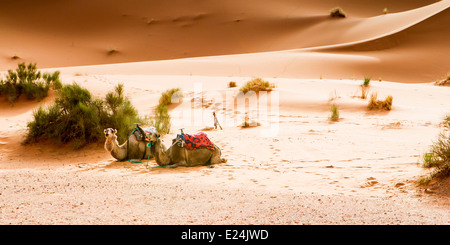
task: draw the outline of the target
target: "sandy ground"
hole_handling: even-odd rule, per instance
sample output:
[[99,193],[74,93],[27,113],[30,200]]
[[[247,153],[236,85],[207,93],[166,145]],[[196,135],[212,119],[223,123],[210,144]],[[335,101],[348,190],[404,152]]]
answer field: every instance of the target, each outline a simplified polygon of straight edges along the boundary
[[[124,83],[125,93],[142,116],[151,116],[162,91],[179,86],[186,96],[181,103],[171,107],[172,133],[163,137],[166,147],[182,126],[186,133],[195,133],[213,125],[212,111],[216,111],[223,130],[205,130],[210,139],[221,148],[227,163],[203,167],[156,168],[155,160],[145,163],[117,162],[103,147],[103,142],[74,151],[70,145],[58,146],[50,142],[31,145],[21,145],[34,108],[54,102],[54,93],[40,102],[20,100],[13,107],[0,98],[0,224],[450,224],[450,206],[447,180],[438,189],[417,187],[417,178],[430,172],[417,164],[439,133],[443,117],[450,112],[450,87],[432,85],[448,72],[447,44],[450,1],[337,1],[253,1],[224,1],[218,6],[216,1],[123,1],[115,0],[116,4],[106,5],[96,1],[79,1],[81,6],[69,1],[43,1],[39,5],[28,1],[5,1],[0,4],[0,71],[14,68],[18,62],[35,62],[46,71],[59,70],[64,84],[76,82],[90,90],[94,96],[103,96],[119,83]],[[367,111],[367,101],[360,98],[360,85],[365,76],[371,77],[370,93],[377,92],[379,98],[393,95],[393,109],[389,112]],[[277,86],[269,97],[248,97],[249,107],[237,94],[241,85],[255,77],[261,77]],[[327,17],[329,10],[338,4],[350,15],[345,19],[337,20]],[[341,119],[337,122],[328,121],[330,103],[338,103]],[[246,115],[260,123],[260,127],[240,128]],[[238,88],[228,88],[229,81],[236,81]],[[387,7],[389,14],[381,13]]]
[[[228,162],[212,167],[201,167],[169,169],[150,168],[157,165],[152,159],[147,169],[145,163],[116,162],[99,144],[74,152],[68,146],[61,148],[51,144],[27,146],[20,145],[21,136],[15,133],[25,131],[26,120],[19,119],[30,117],[30,111],[14,116],[0,118],[8,130],[2,130],[1,167],[1,199],[2,223],[7,224],[263,224],[449,224],[448,198],[424,193],[423,189],[416,187],[416,179],[428,172],[417,165],[420,154],[424,153],[440,130],[441,115],[450,109],[443,101],[450,99],[449,89],[426,84],[413,85],[384,82],[375,82],[371,89],[378,91],[379,95],[391,94],[395,97],[394,108],[390,113],[370,113],[365,108],[366,102],[356,97],[361,81],[345,80],[305,80],[268,78],[278,86],[276,91],[280,93],[279,130],[275,137],[261,135],[266,126],[244,129],[234,125],[233,114],[218,114],[225,130],[206,131],[208,135],[221,149]],[[206,81],[204,97],[207,102],[210,87],[237,93],[236,89],[225,87],[230,77],[216,77],[142,76],[62,75],[65,81],[77,81],[88,88],[94,87],[111,89],[116,82],[126,80],[126,94],[133,100],[140,111],[151,110],[146,104],[157,99],[162,89],[170,83],[175,86],[182,78],[183,91],[187,94],[194,91],[194,85]],[[328,102],[333,93],[337,95],[336,101],[341,107],[341,121],[334,123],[328,122]],[[195,132],[213,124],[205,116],[205,124],[189,126],[189,120],[182,123],[186,132]],[[179,126],[174,121],[172,134],[166,135],[164,142],[167,146]],[[183,100],[182,104],[171,111],[174,116],[188,104],[191,100]],[[203,108],[206,115],[210,115],[209,108]],[[246,78],[235,78],[238,84]]]

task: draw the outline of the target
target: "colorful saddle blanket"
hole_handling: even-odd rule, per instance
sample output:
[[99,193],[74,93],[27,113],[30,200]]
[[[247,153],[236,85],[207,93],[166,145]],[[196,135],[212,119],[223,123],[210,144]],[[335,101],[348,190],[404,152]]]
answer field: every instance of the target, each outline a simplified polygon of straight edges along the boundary
[[184,137],[186,144],[186,149],[190,150],[202,148],[206,148],[212,150],[214,150],[214,145],[209,139],[205,133],[201,132],[198,133],[193,135],[185,134],[184,133]]

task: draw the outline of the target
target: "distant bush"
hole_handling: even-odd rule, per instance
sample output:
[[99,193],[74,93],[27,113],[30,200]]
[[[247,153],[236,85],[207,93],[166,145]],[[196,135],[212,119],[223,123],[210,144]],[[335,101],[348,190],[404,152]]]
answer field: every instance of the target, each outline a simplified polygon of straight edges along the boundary
[[5,80],[0,80],[0,96],[6,96],[9,102],[13,105],[15,101],[19,99],[22,94],[26,96],[26,98],[30,100],[35,99],[39,101],[47,96],[50,88],[57,89],[61,88],[62,85],[59,79],[60,72],[58,70],[52,74],[48,73],[44,73],[43,76],[40,71],[37,71],[36,64],[31,63],[27,65],[24,63],[18,63],[18,68],[14,71],[9,69]]
[[110,48],[107,52],[108,55],[112,55],[118,53],[119,51],[115,48]]
[[371,96],[371,98],[368,104],[368,109],[371,110],[386,110],[390,111],[392,108],[393,97],[391,96],[385,97],[387,98],[383,101],[384,100],[377,100],[377,93],[372,93]]
[[108,128],[113,128],[118,129],[117,135],[120,142],[125,141],[128,137],[130,133],[134,128],[134,123],[139,123],[144,124],[144,119],[139,116],[138,112],[135,108],[131,103],[131,102],[124,94],[123,84],[118,84],[113,91],[107,93],[104,100],[94,100],[93,103],[99,110],[100,120],[101,129]]
[[330,108],[331,116],[329,117],[330,121],[338,121],[340,117],[339,114],[339,109],[337,105],[338,104],[333,103],[332,105],[331,103],[329,110]]
[[231,80],[228,84],[229,89],[230,88],[237,87],[236,82],[232,81]]
[[258,122],[254,121],[255,120],[249,121],[245,120],[241,125],[242,128],[255,127],[260,126],[262,125]]
[[450,85],[450,71],[448,74],[447,72],[446,78],[445,76],[442,80],[435,82],[436,85],[441,86]]
[[271,83],[260,78],[255,78],[248,82],[240,88],[240,91],[245,93],[249,91],[253,91],[257,92],[262,91],[272,91],[274,87],[275,89],[275,84]]
[[333,8],[330,12],[330,16],[334,18],[344,18],[346,17],[346,13],[339,7],[337,7]]
[[143,123],[136,110],[127,98],[123,96],[123,85],[119,84],[113,92],[108,93],[104,99],[93,98],[88,90],[75,83],[63,86],[57,93],[55,103],[51,106],[45,108],[41,106],[33,112],[33,120],[27,124],[28,131],[24,143],[29,143],[36,142],[40,140],[49,139],[61,144],[72,142],[74,148],[80,148],[91,142],[95,142],[103,139],[102,129],[110,127],[118,129],[119,142],[125,140],[128,134],[133,128],[132,122]]
[[160,98],[159,101],[159,105],[166,105],[166,106],[176,101],[172,101],[183,97],[182,93],[180,88],[171,88],[173,89],[169,89],[162,93]]
[[423,167],[430,168],[434,166],[435,170],[428,178],[423,178],[420,182],[423,184],[427,183],[430,180],[435,177],[450,177],[450,114],[445,117],[443,124],[444,128],[439,135],[437,140],[433,144],[430,149],[430,151],[423,156]]
[[166,134],[170,133],[171,125],[171,118],[166,105],[158,105],[155,110],[153,120],[151,120],[150,124],[155,127],[158,132],[159,133],[163,135]]
[[168,111],[168,106],[177,100],[183,97],[182,92],[180,88],[173,88],[169,89],[162,93],[157,106],[154,112],[154,115],[150,122],[151,125],[155,127],[159,134],[166,134],[170,133],[171,125],[171,119],[170,115]]
[[361,84],[361,97],[362,99],[366,99],[370,86],[370,81],[371,79],[367,77],[365,77],[364,80],[363,84]]

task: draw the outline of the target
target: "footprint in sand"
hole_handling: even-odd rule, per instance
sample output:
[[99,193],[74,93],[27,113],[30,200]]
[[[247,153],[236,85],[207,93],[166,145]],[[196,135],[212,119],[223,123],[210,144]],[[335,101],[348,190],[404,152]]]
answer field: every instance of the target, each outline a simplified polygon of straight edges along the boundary
[[374,177],[370,177],[366,179],[368,180],[364,185],[360,186],[362,187],[360,188],[371,187],[379,183]]

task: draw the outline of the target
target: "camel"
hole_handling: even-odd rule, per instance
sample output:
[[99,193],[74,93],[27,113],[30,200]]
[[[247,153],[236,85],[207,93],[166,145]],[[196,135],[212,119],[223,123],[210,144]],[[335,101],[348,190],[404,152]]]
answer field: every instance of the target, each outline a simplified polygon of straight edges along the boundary
[[154,157],[156,161],[159,166],[169,166],[173,168],[180,166],[185,166],[189,167],[194,166],[201,166],[227,162],[227,160],[221,157],[221,149],[214,144],[214,151],[209,149],[203,148],[188,150],[183,146],[183,141],[178,137],[172,141],[172,146],[168,149],[163,145],[159,136],[156,136],[156,141],[154,144],[154,151],[152,150],[154,153]]
[[[150,154],[154,152],[154,144],[150,148],[146,146],[148,144],[144,141],[137,140],[136,134],[132,134],[129,138],[127,143],[127,141],[120,145],[119,144],[117,138],[117,129],[108,128],[104,130],[106,139],[104,147],[109,152],[110,152],[113,157],[119,161],[124,161],[130,159],[148,159]],[[150,141],[154,141],[157,140],[153,137],[159,137],[159,133],[153,133],[151,136]]]

